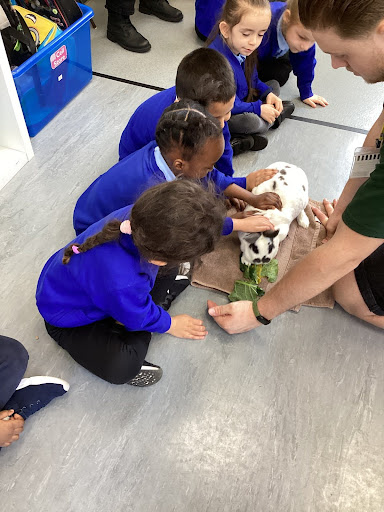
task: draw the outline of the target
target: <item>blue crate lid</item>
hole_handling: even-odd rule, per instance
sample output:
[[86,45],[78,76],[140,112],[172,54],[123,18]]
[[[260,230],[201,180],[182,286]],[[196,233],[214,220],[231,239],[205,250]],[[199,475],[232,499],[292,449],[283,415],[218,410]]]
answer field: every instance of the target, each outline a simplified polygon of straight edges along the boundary
[[64,41],[83,25],[91,19],[94,15],[93,10],[89,7],[83,4],[78,3],[84,15],[66,29],[56,38],[44,48],[25,61],[25,62],[12,71],[13,78],[17,78],[27,71],[32,67],[39,61],[44,57],[51,54],[54,48],[59,48]]

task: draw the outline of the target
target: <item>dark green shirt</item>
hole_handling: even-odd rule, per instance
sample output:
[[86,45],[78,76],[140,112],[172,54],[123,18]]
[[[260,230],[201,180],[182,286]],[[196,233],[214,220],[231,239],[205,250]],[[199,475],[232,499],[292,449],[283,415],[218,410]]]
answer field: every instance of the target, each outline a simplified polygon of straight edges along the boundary
[[380,153],[380,162],[371,174],[369,179],[361,186],[344,212],[342,218],[345,224],[354,231],[368,237],[377,238],[384,238],[384,145],[382,145]]

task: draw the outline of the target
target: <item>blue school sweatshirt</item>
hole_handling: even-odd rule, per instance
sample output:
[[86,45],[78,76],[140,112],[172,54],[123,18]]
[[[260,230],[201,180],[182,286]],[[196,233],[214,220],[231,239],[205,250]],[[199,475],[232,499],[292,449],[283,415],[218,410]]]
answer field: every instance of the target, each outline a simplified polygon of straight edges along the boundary
[[[92,224],[98,221],[110,213],[136,201],[139,196],[147,189],[158,184],[166,181],[165,176],[156,163],[155,154],[156,142],[152,141],[139,150],[123,159],[106,172],[97,178],[79,198],[74,211],[73,222],[76,234],[80,234]],[[219,195],[229,186],[234,183],[246,189],[246,178],[235,178],[227,176],[214,169],[201,181],[206,187],[210,180],[215,184],[216,191]],[[228,217],[224,224],[223,235],[232,233],[233,223]]]
[[[121,160],[130,154],[140,149],[151,141],[155,140],[155,133],[157,124],[164,110],[172,104],[176,99],[176,89],[175,86],[158,93],[148,99],[138,107],[131,117],[121,136],[119,147],[119,159]],[[223,133],[225,144],[225,148],[223,154],[216,164],[216,168],[224,174],[228,176],[233,176],[234,172],[232,163],[233,153],[230,141],[230,134],[227,123],[225,122]]]
[[[122,323],[130,331],[166,332],[170,328],[171,322],[170,315],[154,303],[150,294],[156,278],[158,267],[142,259],[130,235],[122,234],[119,240],[100,245],[84,253],[74,254],[67,266],[62,263],[64,248],[53,255],[44,266],[38,282],[36,296],[37,307],[45,320],[56,327],[75,327],[89,324],[110,317]],[[99,232],[108,221],[114,219],[124,220],[130,217],[131,205],[118,210],[93,225],[71,242],[81,244],[89,237]]]
[[226,0],[195,0],[195,25],[198,30],[202,34],[206,37],[208,37],[215,25],[218,20],[221,10]]
[[[306,51],[297,53],[293,53],[289,50],[289,57],[293,71],[297,78],[297,84],[300,94],[301,101],[314,95],[313,94],[311,86],[314,79],[314,71],[316,63],[315,54],[315,45],[314,45]],[[271,23],[267,31],[263,37],[262,42],[257,51],[260,62],[275,57],[279,50],[277,35],[277,25],[287,6],[286,2],[275,2],[270,4],[272,15]]]
[[244,71],[244,63],[241,64],[225,42],[223,40],[220,33],[208,47],[218,51],[226,57],[232,68],[235,76],[236,86],[236,97],[234,107],[232,110],[232,114],[238,114],[246,112],[250,112],[260,116],[261,112],[261,106],[266,96],[273,90],[259,79],[257,71],[255,67],[252,79],[252,87],[259,91],[259,100],[250,102],[245,101],[249,91]]

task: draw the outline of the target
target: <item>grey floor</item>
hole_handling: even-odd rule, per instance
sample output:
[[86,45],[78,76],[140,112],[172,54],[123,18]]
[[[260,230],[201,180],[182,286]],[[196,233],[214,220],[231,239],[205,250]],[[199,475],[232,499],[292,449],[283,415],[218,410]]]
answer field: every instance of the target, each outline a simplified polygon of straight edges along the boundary
[[[167,335],[154,335],[147,359],[163,366],[164,377],[156,386],[146,389],[109,385],[81,368],[47,336],[33,299],[37,278],[46,259],[73,237],[71,218],[76,199],[92,180],[116,162],[119,136],[133,110],[154,92],[145,88],[96,77],[33,141],[35,156],[0,193],[1,333],[19,339],[31,353],[27,375],[48,374],[64,378],[72,384],[68,394],[28,420],[22,438],[0,454],[0,498],[4,510],[22,512],[185,512],[381,512],[384,508],[383,458],[384,440],[384,355],[383,332],[348,315],[338,307],[333,310],[303,308],[299,314],[285,313],[269,326],[243,335],[229,336],[207,317],[205,304],[208,297],[225,304],[225,296],[189,288],[172,307],[173,314],[187,312],[205,320],[209,333],[204,342],[179,340]],[[329,108],[313,110],[299,102],[293,78],[283,89],[282,98],[296,100],[296,115],[316,122],[289,120],[269,136],[268,149],[236,158],[235,165],[238,176],[281,159],[302,166],[308,174],[311,198],[338,197],[347,178],[354,147],[361,145],[365,136],[352,130],[367,130],[382,108],[383,85],[369,86],[343,70],[332,71],[328,57],[320,54],[314,90],[329,99]],[[98,28],[92,34],[94,71],[162,87],[172,86],[179,59],[200,45],[193,31],[193,0],[173,0],[185,13],[185,20],[177,26],[137,13],[133,19],[138,29],[151,40],[154,49],[146,56],[128,53],[105,39],[106,18],[102,0],[92,3]],[[336,129],[319,123],[340,124]]]

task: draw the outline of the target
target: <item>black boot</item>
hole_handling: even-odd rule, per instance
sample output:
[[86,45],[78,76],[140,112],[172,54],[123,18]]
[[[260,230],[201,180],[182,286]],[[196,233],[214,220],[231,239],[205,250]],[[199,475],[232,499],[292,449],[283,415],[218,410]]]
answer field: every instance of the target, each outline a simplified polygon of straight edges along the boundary
[[141,53],[148,52],[151,48],[149,41],[140,34],[132,24],[129,17],[124,17],[114,12],[108,11],[107,38],[112,41],[118,44],[125,49],[131,51]]
[[231,146],[233,150],[233,157],[243,153],[247,151],[259,151],[265,148],[268,144],[268,140],[266,136],[258,134],[252,134],[248,135],[235,135],[231,140]]
[[152,14],[161,19],[165,21],[174,22],[179,22],[183,20],[183,15],[181,11],[169,5],[168,0],[140,0],[139,11],[142,13],[150,15]]
[[253,145],[254,145],[253,138],[251,135],[235,135],[230,141],[233,152],[233,156],[236,156],[252,149]]
[[262,150],[266,148],[268,144],[268,140],[266,136],[259,134],[254,134],[250,135],[252,136],[254,143],[251,149],[251,151],[258,151]]
[[294,112],[295,108],[295,106],[293,102],[289,101],[283,101],[283,110],[279,116],[275,121],[271,128],[274,129],[278,128],[284,119],[288,117]]

